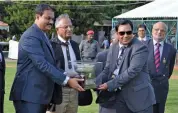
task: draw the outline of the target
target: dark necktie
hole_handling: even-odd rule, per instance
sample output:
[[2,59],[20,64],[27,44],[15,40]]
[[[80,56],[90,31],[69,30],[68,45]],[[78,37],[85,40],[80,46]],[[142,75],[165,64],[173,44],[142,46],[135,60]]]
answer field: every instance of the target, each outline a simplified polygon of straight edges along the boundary
[[160,43],[156,43],[156,49],[154,54],[155,56],[154,55],[155,60],[156,72],[160,71],[159,70],[160,62],[160,52],[159,47],[162,45]]
[[120,64],[122,60],[124,51],[126,47],[122,46],[119,51],[121,51],[119,58],[117,60],[117,66],[120,66]]
[[72,67],[71,58],[70,57],[69,46],[68,48],[69,43],[67,42],[63,43],[65,42],[62,42],[60,43],[66,47],[66,52],[68,63],[68,68],[71,69]]

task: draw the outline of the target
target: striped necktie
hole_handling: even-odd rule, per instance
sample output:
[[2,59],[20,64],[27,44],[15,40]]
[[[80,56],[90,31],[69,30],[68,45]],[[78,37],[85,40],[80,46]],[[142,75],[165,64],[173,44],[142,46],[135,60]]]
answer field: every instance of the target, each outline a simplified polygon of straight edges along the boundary
[[156,72],[160,71],[159,70],[160,62],[160,50],[159,49],[161,45],[160,43],[156,43],[156,49],[154,54],[155,56],[154,55],[155,60]]
[[63,43],[65,42],[60,43],[66,47],[66,52],[68,63],[68,68],[71,69],[72,69],[72,65],[70,56],[69,47],[69,43],[67,42]]
[[122,60],[124,51],[126,47],[124,46],[123,45],[120,49],[121,52],[119,58],[117,60],[117,66],[120,66],[120,64]]

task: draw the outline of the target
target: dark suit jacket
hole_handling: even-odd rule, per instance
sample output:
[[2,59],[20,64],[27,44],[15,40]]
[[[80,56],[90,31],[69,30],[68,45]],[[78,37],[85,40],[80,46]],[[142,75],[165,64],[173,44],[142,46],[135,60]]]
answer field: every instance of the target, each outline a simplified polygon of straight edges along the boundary
[[[65,68],[65,62],[64,57],[61,46],[61,41],[56,37],[57,38],[53,38],[51,41],[52,49],[53,47],[55,55],[56,59],[57,67],[64,70]],[[76,58],[76,60],[80,60],[81,58],[80,57],[80,53],[79,46],[75,41],[71,40],[70,41],[71,45],[74,51]]]
[[155,97],[153,89],[148,72],[147,68],[147,64],[148,50],[146,46],[140,42],[137,38],[133,38],[132,42],[128,45],[124,53],[123,58],[120,65],[119,75],[113,79],[110,78],[112,74],[116,68],[116,61],[118,57],[119,49],[119,44],[117,43],[113,44],[110,49],[108,54],[106,66],[105,67],[101,74],[97,78],[101,78],[102,76],[102,82],[106,82],[108,86],[108,91],[113,91],[117,88],[121,87],[122,89],[120,93],[118,93],[118,97],[121,93],[123,96],[127,106],[134,112],[140,111],[145,109],[146,108],[147,108],[155,103]]
[[[65,62],[63,52],[61,46],[61,42],[57,37],[51,40],[51,42],[52,46],[54,50],[55,56],[56,58],[57,68],[65,70]],[[79,105],[85,105],[92,102],[92,95],[90,90],[87,90],[83,92],[79,92],[78,99],[79,103],[78,101]],[[80,57],[80,53],[79,46],[75,41],[71,40],[70,41],[71,45],[74,51],[76,58],[76,60],[80,60],[81,59]],[[60,88],[62,87],[56,84],[55,87],[56,85],[55,89],[58,93],[59,92],[63,89]],[[62,96],[62,93],[61,94]]]
[[154,49],[153,40],[148,40],[147,43],[148,48],[149,52],[148,59],[148,67],[151,79],[152,80],[152,84],[154,88],[156,99],[157,102],[164,102],[166,101],[169,88],[169,84],[168,80],[172,74],[175,62],[176,50],[173,46],[165,42],[164,43],[163,51],[161,60],[160,64],[160,68],[158,73],[157,74],[156,69],[154,61]]
[[2,57],[2,58],[0,62],[0,92],[1,90],[0,95],[0,113],[3,113],[4,111],[4,101],[5,87],[5,61],[1,46],[0,47],[0,53]]
[[[10,100],[24,100],[24,101],[36,103],[41,104],[49,104],[51,101],[53,94],[54,89],[54,85],[55,83],[59,84],[59,85],[63,83],[66,78],[66,77],[63,73],[64,71],[56,68],[56,65],[54,53],[49,41],[42,31],[40,30],[36,24],[34,24],[24,32],[19,42],[17,67],[17,71],[15,77],[11,90],[10,95]],[[57,97],[61,99],[63,98],[61,97]]]

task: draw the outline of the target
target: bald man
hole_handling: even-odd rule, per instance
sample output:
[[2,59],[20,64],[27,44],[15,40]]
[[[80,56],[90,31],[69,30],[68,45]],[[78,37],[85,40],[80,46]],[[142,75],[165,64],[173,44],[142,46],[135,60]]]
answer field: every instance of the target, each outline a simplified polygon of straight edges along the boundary
[[150,76],[154,90],[156,98],[156,103],[153,107],[154,113],[164,113],[166,100],[167,100],[167,96],[169,89],[169,78],[171,77],[173,70],[175,62],[176,51],[173,46],[165,42],[165,41],[167,30],[168,29],[166,24],[162,22],[158,22],[154,24],[152,30],[152,39],[147,41],[147,45],[149,49],[148,64],[148,68]]

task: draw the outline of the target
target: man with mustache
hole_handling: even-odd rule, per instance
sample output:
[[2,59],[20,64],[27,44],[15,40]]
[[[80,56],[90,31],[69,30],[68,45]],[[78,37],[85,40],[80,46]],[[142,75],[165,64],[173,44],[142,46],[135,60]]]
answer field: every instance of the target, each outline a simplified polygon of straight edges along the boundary
[[[116,109],[116,113],[153,113],[153,108],[152,106],[155,102],[155,98],[148,71],[147,66],[148,48],[136,38],[133,38],[133,25],[131,21],[129,20],[123,19],[125,20],[119,20],[119,21],[115,27],[115,29],[117,33],[118,43],[113,43],[109,50],[109,52],[107,58],[106,65],[104,69],[101,73],[96,79],[96,82],[99,90],[102,90],[104,92],[108,92],[108,94],[115,93],[116,103],[115,107]],[[107,93],[103,93],[100,91],[100,94],[105,94]],[[107,95],[107,99],[110,100],[110,97],[109,99]],[[113,97],[114,99],[114,95],[110,95]]]
[[17,70],[13,85],[10,94],[10,100],[12,100],[15,108],[16,113],[45,113],[47,109],[48,104],[52,103],[56,103],[58,104],[62,102],[61,90],[57,90],[55,89],[56,85],[68,85],[73,88],[79,91],[84,91],[84,90],[78,83],[78,81],[83,81],[80,79],[72,78],[68,77],[64,71],[64,70],[56,68],[56,61],[52,47],[46,34],[47,32],[51,30],[54,18],[54,9],[50,6],[46,4],[38,4],[35,10],[35,20],[34,24],[23,33],[19,42],[19,46],[18,51],[19,49],[17,65]]
[[156,98],[156,105],[155,103],[153,107],[154,109],[154,113],[164,113],[167,96],[169,89],[169,78],[171,77],[173,70],[175,62],[176,53],[176,49],[171,45],[165,42],[166,34],[168,29],[167,25],[163,22],[158,22],[154,24],[152,30],[152,39],[147,41],[147,45],[149,49],[148,62],[148,68],[152,82]]

